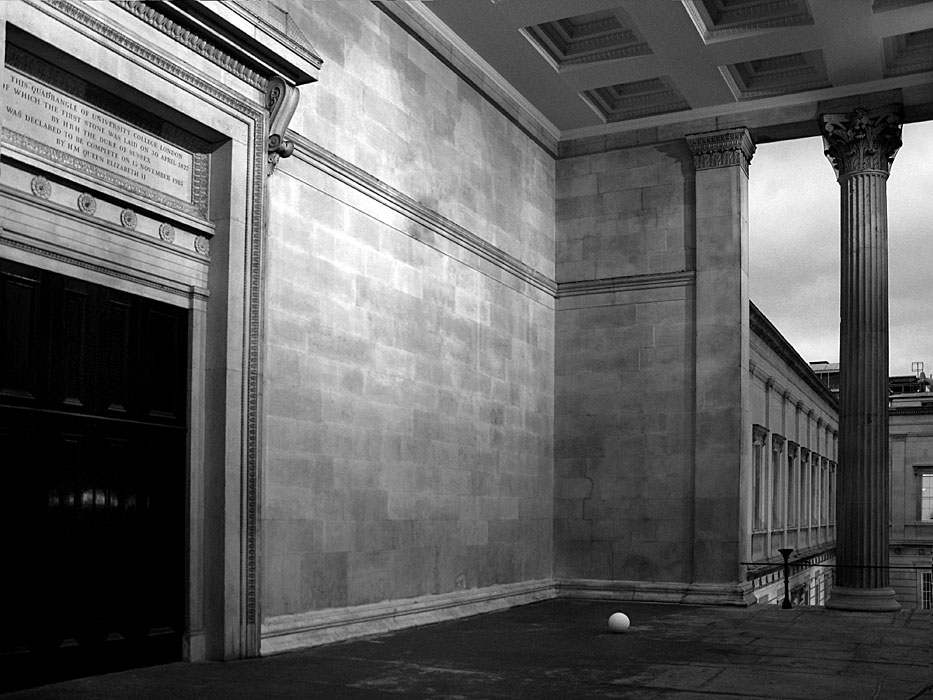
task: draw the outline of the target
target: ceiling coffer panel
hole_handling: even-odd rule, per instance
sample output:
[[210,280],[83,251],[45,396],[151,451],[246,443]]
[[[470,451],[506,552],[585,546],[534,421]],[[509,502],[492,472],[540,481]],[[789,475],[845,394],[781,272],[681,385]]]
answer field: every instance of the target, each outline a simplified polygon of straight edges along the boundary
[[903,8],[926,3],[933,2],[933,0],[873,0],[872,5],[872,11],[876,13]]
[[607,122],[616,122],[689,109],[689,105],[674,84],[670,77],[663,76],[650,79],[601,87],[585,91],[580,94],[602,117]]
[[788,27],[811,25],[814,21],[807,0],[682,0],[684,6],[705,43],[734,39]]
[[887,77],[933,71],[933,29],[928,29],[887,37],[883,40],[885,67],[885,77]]
[[549,62],[558,71],[570,66],[647,55],[653,52],[621,10],[604,10],[565,18],[523,28],[522,33]]
[[822,50],[811,51],[764,58],[723,66],[719,69],[737,100],[746,100],[794,93],[809,90],[831,87],[831,83],[828,77]]

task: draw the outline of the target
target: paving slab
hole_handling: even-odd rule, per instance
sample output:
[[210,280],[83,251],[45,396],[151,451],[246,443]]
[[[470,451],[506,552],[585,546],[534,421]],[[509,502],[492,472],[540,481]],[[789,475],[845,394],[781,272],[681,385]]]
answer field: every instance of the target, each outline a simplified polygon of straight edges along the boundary
[[[834,700],[933,700],[933,675],[929,610],[865,615],[814,608],[783,610],[777,606],[734,608],[568,600],[558,599],[479,616],[263,658],[223,663],[175,663],[43,686],[4,695],[4,700],[84,700],[101,698],[231,700],[266,698],[309,698],[340,699],[371,698],[468,700],[475,698],[531,698],[543,700],[577,698],[624,698],[628,700],[729,700],[733,699]],[[611,633],[606,625],[610,613],[625,611],[633,622],[627,633]]]

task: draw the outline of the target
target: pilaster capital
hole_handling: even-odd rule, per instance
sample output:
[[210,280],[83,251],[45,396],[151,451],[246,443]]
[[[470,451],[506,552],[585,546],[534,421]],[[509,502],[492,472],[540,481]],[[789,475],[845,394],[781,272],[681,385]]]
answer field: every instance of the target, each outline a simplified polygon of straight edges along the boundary
[[741,127],[733,129],[695,134],[690,134],[685,137],[692,152],[696,170],[736,166],[740,166],[747,176],[750,162],[755,151],[755,145],[747,128]]
[[820,125],[824,146],[824,153],[830,161],[839,180],[854,173],[876,171],[887,176],[895,156],[902,143],[901,139],[903,112],[901,105],[894,104],[869,110],[858,108],[849,113],[823,114],[820,118]]

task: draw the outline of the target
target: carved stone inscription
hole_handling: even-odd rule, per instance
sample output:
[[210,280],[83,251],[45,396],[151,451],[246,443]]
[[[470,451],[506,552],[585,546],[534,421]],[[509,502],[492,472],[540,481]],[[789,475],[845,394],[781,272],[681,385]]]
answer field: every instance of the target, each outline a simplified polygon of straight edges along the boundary
[[4,128],[45,146],[88,161],[99,167],[181,200],[191,201],[193,154],[136,128],[70,96],[8,68],[3,69],[3,94]]

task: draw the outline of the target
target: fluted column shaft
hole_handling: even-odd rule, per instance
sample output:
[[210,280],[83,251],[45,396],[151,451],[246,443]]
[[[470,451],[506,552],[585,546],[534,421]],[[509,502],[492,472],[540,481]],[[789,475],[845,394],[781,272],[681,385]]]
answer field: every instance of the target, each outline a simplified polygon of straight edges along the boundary
[[890,505],[888,443],[888,264],[886,186],[889,169],[900,143],[900,110],[894,106],[870,112],[861,109],[846,115],[824,115],[823,124],[826,153],[837,170],[841,193],[841,318],[840,341],[840,451],[837,496],[837,580],[826,607],[853,610],[897,610],[899,606],[889,582],[888,526]]
[[889,479],[888,474],[888,311],[886,196],[886,173],[855,173],[842,181],[842,255],[840,361],[840,426],[842,471],[840,489],[845,504],[837,517],[837,561],[844,566],[837,573],[837,585],[858,588],[881,588],[889,585],[888,571],[882,568],[888,564]]

